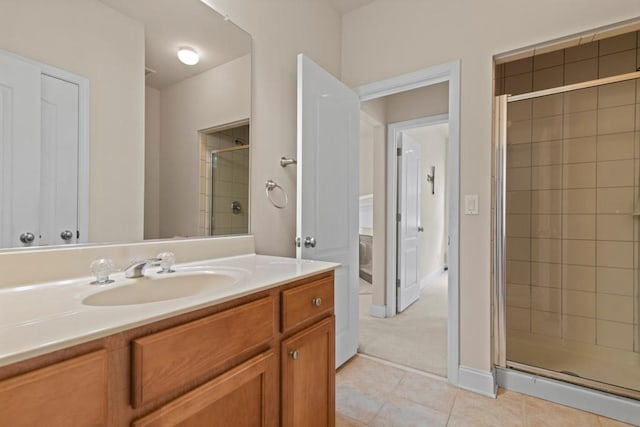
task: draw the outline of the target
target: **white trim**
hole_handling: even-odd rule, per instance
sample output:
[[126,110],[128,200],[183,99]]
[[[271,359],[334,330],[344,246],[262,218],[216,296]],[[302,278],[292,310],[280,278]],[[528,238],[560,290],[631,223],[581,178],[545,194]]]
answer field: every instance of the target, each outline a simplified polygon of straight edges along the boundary
[[78,124],[78,187],[77,226],[80,233],[80,238],[77,243],[88,243],[89,217],[89,167],[90,157],[89,96],[90,87],[89,80],[84,77],[32,59],[16,54],[12,52],[0,49],[0,54],[2,54],[38,67],[42,74],[78,85],[78,105],[79,109]]
[[444,264],[443,264],[435,270],[423,277],[420,281],[420,289],[421,291],[425,288],[433,281],[443,273],[445,268]]
[[496,378],[499,385],[503,388],[579,409],[635,425],[640,425],[640,401],[635,400],[588,388],[511,369],[497,368]]
[[459,366],[459,380],[458,387],[493,398],[497,397],[497,385],[494,372],[481,371],[471,367]]
[[372,317],[381,318],[385,318],[386,316],[386,306],[382,305],[373,305],[373,303],[370,307],[369,313]]
[[[400,76],[361,86],[355,89],[360,98],[361,102],[421,87],[437,84],[445,81],[449,81],[449,106],[448,110],[449,132],[449,140],[447,146],[447,179],[449,195],[449,232],[450,242],[448,263],[449,269],[448,304],[448,381],[453,384],[458,384],[459,376],[459,244],[460,164],[460,77],[461,63],[459,59],[451,62]],[[392,227],[387,226],[387,267],[389,263],[388,250],[391,242],[395,242],[396,229],[394,217],[394,223]],[[389,177],[396,175],[387,169],[387,198],[389,201]],[[395,171],[395,153],[387,161],[392,164]],[[386,301],[386,309],[389,314],[390,303]],[[395,252],[393,266],[395,276]],[[386,283],[395,283],[395,277],[392,281]],[[396,189],[392,188],[394,195]],[[395,308],[395,304],[390,307]]]

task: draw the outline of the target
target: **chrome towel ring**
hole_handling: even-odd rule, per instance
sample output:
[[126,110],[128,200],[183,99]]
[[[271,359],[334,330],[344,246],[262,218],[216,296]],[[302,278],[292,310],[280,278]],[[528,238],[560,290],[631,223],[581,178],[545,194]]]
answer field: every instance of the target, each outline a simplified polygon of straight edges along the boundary
[[[267,198],[275,208],[282,209],[286,207],[288,203],[288,197],[286,191],[278,184],[272,180],[267,180],[265,184],[265,190]],[[284,201],[281,205],[275,202],[272,197],[272,191],[277,188],[283,193]]]

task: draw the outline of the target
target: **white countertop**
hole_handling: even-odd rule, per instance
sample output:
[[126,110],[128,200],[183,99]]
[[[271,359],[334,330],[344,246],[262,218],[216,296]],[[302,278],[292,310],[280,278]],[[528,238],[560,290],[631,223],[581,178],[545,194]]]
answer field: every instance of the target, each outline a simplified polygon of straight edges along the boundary
[[135,279],[125,279],[122,272],[111,275],[115,283],[101,286],[91,285],[92,277],[0,289],[0,367],[33,357],[82,343],[205,307],[217,304],[246,295],[337,268],[336,263],[257,255],[252,254],[239,256],[179,264],[174,267],[178,271],[182,268],[209,267],[213,270],[233,270],[242,278],[231,286],[215,287],[191,296],[162,301],[128,305],[106,306],[85,305],[82,301],[89,296],[115,287],[135,285],[136,281],[150,280],[145,278]]

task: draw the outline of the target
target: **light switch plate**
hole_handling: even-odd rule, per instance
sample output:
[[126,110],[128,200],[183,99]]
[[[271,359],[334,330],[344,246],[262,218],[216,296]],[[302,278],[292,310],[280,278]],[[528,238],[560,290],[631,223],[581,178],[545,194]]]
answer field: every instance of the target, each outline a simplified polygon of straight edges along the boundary
[[465,209],[464,211],[465,215],[478,215],[479,213],[478,200],[478,195],[465,195]]

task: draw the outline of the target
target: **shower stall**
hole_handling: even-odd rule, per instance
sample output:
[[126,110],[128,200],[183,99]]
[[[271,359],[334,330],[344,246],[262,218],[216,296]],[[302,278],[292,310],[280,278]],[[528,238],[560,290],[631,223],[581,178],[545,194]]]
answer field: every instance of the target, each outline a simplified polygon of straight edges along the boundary
[[494,191],[493,254],[494,307],[494,356],[496,365],[568,382],[636,399],[640,399],[640,307],[638,277],[640,222],[639,192],[640,188],[640,71],[525,94],[497,96],[495,100]]

